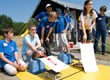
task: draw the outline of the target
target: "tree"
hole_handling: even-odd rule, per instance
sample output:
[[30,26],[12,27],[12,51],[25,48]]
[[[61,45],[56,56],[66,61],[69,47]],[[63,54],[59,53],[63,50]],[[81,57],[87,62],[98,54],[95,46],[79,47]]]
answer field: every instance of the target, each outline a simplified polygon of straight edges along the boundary
[[1,30],[6,27],[12,27],[13,29],[13,22],[11,18],[5,15],[0,15],[0,33],[1,35]]

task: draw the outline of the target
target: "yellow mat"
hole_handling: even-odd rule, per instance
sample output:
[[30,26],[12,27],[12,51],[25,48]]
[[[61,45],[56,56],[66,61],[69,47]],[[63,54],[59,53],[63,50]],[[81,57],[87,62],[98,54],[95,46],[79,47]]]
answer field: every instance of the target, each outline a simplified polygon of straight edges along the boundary
[[[80,68],[72,67],[69,68],[65,70],[61,71],[63,78],[62,80],[110,80],[110,66],[100,65],[98,65],[99,71],[98,72],[86,73],[83,71],[82,72]],[[21,80],[52,80],[50,79],[45,77],[45,73],[37,74],[39,75],[34,75],[26,71],[24,72],[19,72],[17,75],[17,77]],[[74,75],[71,75],[72,74]]]

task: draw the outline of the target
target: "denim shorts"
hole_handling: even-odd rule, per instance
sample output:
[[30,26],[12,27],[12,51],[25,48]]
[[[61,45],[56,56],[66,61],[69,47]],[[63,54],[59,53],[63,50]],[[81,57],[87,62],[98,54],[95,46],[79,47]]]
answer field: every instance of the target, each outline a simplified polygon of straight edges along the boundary
[[[93,38],[92,33],[93,32],[89,33],[89,30],[86,30],[87,37],[87,41],[92,41]],[[83,41],[83,31],[81,29],[81,41]]]

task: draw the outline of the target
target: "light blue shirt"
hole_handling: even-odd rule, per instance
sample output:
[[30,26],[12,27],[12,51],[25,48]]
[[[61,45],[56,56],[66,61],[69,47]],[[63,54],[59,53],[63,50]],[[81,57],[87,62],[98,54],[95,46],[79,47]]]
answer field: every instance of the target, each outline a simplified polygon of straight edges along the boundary
[[26,54],[28,50],[32,49],[28,46],[28,43],[31,43],[34,48],[37,44],[41,43],[40,42],[39,38],[37,34],[35,34],[33,38],[29,35],[31,34],[29,34],[25,36],[23,42],[22,50],[22,54]]

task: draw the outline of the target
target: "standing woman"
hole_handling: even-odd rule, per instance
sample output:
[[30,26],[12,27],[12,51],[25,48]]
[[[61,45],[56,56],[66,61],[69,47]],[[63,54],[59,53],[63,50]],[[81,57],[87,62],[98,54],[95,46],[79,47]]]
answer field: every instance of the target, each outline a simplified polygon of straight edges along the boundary
[[86,0],[84,4],[84,8],[83,11],[80,16],[81,23],[82,29],[82,36],[81,34],[82,40],[81,38],[82,42],[84,42],[91,43],[92,41],[92,30],[95,24],[97,15],[96,14],[96,13],[93,9],[93,4],[92,0]]

